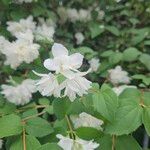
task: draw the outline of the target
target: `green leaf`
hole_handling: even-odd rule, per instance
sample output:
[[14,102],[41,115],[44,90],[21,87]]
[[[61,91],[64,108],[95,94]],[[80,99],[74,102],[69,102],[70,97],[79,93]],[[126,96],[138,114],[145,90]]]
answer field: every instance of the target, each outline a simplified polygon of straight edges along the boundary
[[65,116],[66,115],[71,103],[68,99],[69,98],[60,98],[62,99],[59,98],[54,100],[52,105],[53,105],[54,114],[55,114],[58,119],[63,119]]
[[77,129],[76,130],[76,134],[81,138],[88,140],[99,138],[104,134],[101,132],[101,131],[91,127],[81,127]]
[[131,136],[122,136],[118,138],[117,138],[116,142],[117,140],[116,145],[116,150],[142,150],[142,149],[135,139]]
[[2,117],[1,119],[0,117],[0,138],[6,137],[14,135],[16,135],[22,132],[22,126],[20,117],[16,115],[12,114],[11,115],[7,115]]
[[141,53],[141,52],[137,50],[137,49],[133,47],[128,47],[130,48],[125,49],[123,53],[123,60],[131,62],[129,61],[133,61],[137,59],[137,58]]
[[108,120],[113,120],[115,115],[116,109],[117,111],[118,103],[118,99],[116,95],[110,88],[106,88],[103,86],[100,92],[95,92],[97,93],[93,94],[93,106],[95,110],[99,112],[102,116]]
[[55,143],[48,143],[43,145],[37,149],[35,150],[63,150]]
[[[16,136],[18,137],[13,137],[9,139],[9,150],[24,150],[23,147],[23,143],[22,136]],[[26,135],[25,141],[26,145],[26,149],[29,150],[34,150],[40,147],[41,146],[39,142],[35,137],[30,135]]]
[[142,113],[143,109],[142,108],[139,104],[138,100],[134,99],[134,100],[128,96],[128,98],[120,99],[119,102],[119,106],[117,111],[116,114],[114,121],[113,121],[106,126],[106,128],[105,132],[111,134],[120,135],[124,134],[128,134],[134,131],[141,125],[142,121]]
[[147,132],[147,133],[150,137],[150,108],[149,107],[145,107],[147,108],[144,108],[143,115],[143,123]]
[[113,34],[117,36],[121,35],[120,34],[120,31],[118,30],[119,29],[114,26],[107,26],[106,29]]
[[[127,136],[125,135],[123,136],[119,136],[116,138],[115,139],[115,143],[114,147],[115,145],[115,150],[142,150],[142,149],[135,139],[131,136]],[[112,150],[112,137],[110,135],[106,135],[101,138],[100,138],[99,142],[100,140],[100,150]]]
[[26,131],[29,135],[32,135],[36,137],[42,137],[47,135],[53,132],[53,128],[51,127],[50,123],[49,123],[45,120],[39,117],[35,117],[37,118],[29,119],[26,123],[26,127],[25,125]]
[[92,39],[96,37],[102,33],[103,33],[105,29],[104,26],[102,26],[97,23],[92,23],[89,28],[91,33],[91,37]]
[[142,54],[139,59],[141,63],[142,63],[146,66],[149,71],[150,69],[150,55],[146,54]]
[[101,55],[103,57],[108,57],[115,53],[115,52],[111,50],[106,50],[108,51],[104,51]]
[[111,54],[109,58],[109,62],[112,64],[116,64],[122,60],[122,55],[123,57],[122,53],[118,52],[114,52],[116,53]]
[[[5,101],[6,100],[1,99],[0,102],[1,100],[2,104],[0,104],[0,114],[5,115],[5,114],[9,114],[13,112],[15,112],[16,108],[17,107],[13,104]],[[0,98],[1,98],[1,97],[0,96]]]
[[42,105],[49,105],[50,104],[50,100],[47,98],[39,98],[38,103]]

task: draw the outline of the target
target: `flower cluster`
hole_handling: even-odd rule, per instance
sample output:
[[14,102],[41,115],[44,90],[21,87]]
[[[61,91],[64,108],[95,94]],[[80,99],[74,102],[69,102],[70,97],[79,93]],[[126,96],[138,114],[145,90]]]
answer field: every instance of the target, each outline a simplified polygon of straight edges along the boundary
[[21,84],[14,86],[9,85],[5,85],[5,84],[1,86],[2,90],[2,92],[0,93],[4,94],[5,97],[8,101],[17,105],[23,105],[27,103],[31,100],[32,96],[32,93],[36,92],[37,90],[36,91],[35,81],[30,79],[28,79],[24,80]]
[[[50,71],[54,71],[55,73],[56,74],[52,74],[51,72],[48,74],[41,74],[34,72],[39,76],[41,76],[41,78],[37,83],[37,87],[40,93],[44,96],[49,96],[53,95],[56,97],[61,97],[61,94],[63,90],[64,92],[63,96],[68,96],[71,101],[73,101],[76,97],[76,95],[83,96],[83,94],[87,94],[88,89],[91,87],[91,82],[89,81],[84,77],[90,70],[89,70],[86,72],[81,72],[78,70],[81,66],[83,61],[83,55],[79,54],[81,53],[76,53],[69,56],[68,54],[68,50],[61,44],[55,43],[54,44],[52,47],[52,53],[54,58],[50,59],[46,59],[44,62],[44,67],[48,69]],[[58,78],[63,78],[63,82],[59,82]]]
[[57,137],[60,141],[59,140],[58,145],[64,150],[93,150],[97,148],[98,146],[99,148],[99,144],[95,142],[92,141],[94,140],[88,141],[84,140],[77,137],[75,138],[77,139],[70,139],[69,137],[65,137],[59,134],[56,135]]
[[6,59],[5,64],[11,66],[11,68],[16,69],[19,65],[23,63],[23,62],[30,63],[37,58],[38,58],[40,45],[36,43],[34,43],[34,34],[36,40],[45,40],[52,41],[55,30],[55,27],[50,24],[48,24],[48,21],[46,22],[43,20],[40,25],[36,26],[36,22],[33,21],[33,17],[31,16],[30,16],[26,19],[20,19],[20,21],[18,22],[12,21],[8,21],[7,24],[8,25],[7,29],[12,35],[16,37],[16,40],[11,42],[10,42],[7,40],[2,36],[0,38],[0,52],[6,56]]

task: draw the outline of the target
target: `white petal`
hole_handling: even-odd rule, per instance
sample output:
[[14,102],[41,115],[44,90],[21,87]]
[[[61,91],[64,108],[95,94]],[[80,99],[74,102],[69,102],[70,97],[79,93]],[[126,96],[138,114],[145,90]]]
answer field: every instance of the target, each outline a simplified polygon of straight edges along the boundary
[[77,69],[81,67],[83,60],[84,56],[79,53],[75,53],[75,54],[70,55],[70,64],[72,68],[76,68]]
[[57,70],[58,66],[57,65],[53,59],[46,59],[44,62],[44,67],[48,69],[49,70],[53,71]]
[[48,76],[48,74],[43,74],[35,72],[37,71],[32,70],[32,72],[36,75],[41,77]]
[[56,57],[64,55],[68,55],[68,51],[62,44],[54,43],[54,45],[52,47],[52,53],[54,57]]

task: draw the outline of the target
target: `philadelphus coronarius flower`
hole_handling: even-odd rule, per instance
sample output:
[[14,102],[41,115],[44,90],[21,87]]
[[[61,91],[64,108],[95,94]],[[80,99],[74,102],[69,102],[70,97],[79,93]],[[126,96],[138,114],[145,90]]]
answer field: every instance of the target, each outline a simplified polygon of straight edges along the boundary
[[5,84],[1,86],[2,90],[2,92],[0,93],[4,94],[5,97],[8,101],[17,105],[23,105],[27,103],[31,100],[32,96],[32,93],[36,92],[37,90],[36,91],[35,81],[30,79],[25,79],[27,80],[24,80],[21,84],[16,86],[6,85]]
[[109,78],[112,83],[115,84],[123,83],[127,84],[130,83],[130,78],[128,76],[128,72],[122,70],[121,66],[116,66],[115,69],[112,69],[108,70],[109,74]]
[[126,85],[122,85],[117,87],[112,88],[113,90],[117,95],[118,97],[125,89],[130,88],[138,88],[136,86],[128,85],[130,86]]
[[94,140],[88,141],[84,140],[77,137],[76,137],[75,141],[74,139],[70,139],[69,137],[65,137],[59,134],[56,135],[56,136],[60,141],[59,140],[58,145],[64,150],[92,150],[96,149],[99,145],[98,143],[94,142],[92,141]]
[[[85,72],[81,72],[77,70],[77,69],[81,67],[83,60],[83,55],[79,54],[81,53],[76,53],[69,56],[68,54],[68,50],[61,44],[55,43],[54,44],[52,47],[52,53],[54,58],[50,59],[46,59],[44,62],[44,67],[48,69],[49,71],[53,71],[56,73],[54,74],[51,73],[47,74],[39,74],[35,72],[35,74],[36,74],[42,77],[37,83],[38,89],[41,93],[44,96],[48,96],[53,95],[56,97],[60,97],[61,95],[61,91],[64,90],[64,95],[62,96],[68,96],[72,102],[76,97],[76,95],[82,96],[83,94],[87,94],[87,90],[91,87],[91,82],[89,81],[84,77],[89,71]],[[65,80],[60,83],[58,81],[57,77],[61,75],[65,77]]]
[[90,66],[92,70],[92,71],[96,72],[98,69],[100,65],[99,59],[95,58],[92,58],[89,62]]
[[83,34],[80,32],[78,32],[75,34],[76,42],[79,46],[80,43],[81,45],[82,43],[83,42],[85,38]]
[[12,67],[10,68],[16,69],[20,64],[24,62],[29,63],[31,62],[38,57],[39,54],[38,49],[41,47],[37,44],[33,43],[33,36],[29,29],[26,33],[18,33],[17,35],[18,39],[16,41],[10,42],[5,42],[8,44],[4,44],[3,49],[2,48],[1,53],[5,55],[6,57],[5,65],[9,65]]
[[28,18],[24,19],[20,19],[20,21],[18,22],[12,21],[8,21],[7,24],[8,25],[7,29],[12,35],[16,36],[19,35],[17,34],[21,32],[22,33],[23,32],[24,34],[27,30],[31,30],[29,31],[32,32],[35,30],[36,24],[33,20],[33,16],[29,16]]
[[9,43],[9,41],[4,38],[6,37],[0,36],[0,53]]
[[91,115],[84,112],[82,112],[78,117],[74,116],[71,116],[71,119],[73,123],[75,128],[84,127],[91,127],[99,129],[101,129],[101,125],[103,124],[103,121],[92,116]]

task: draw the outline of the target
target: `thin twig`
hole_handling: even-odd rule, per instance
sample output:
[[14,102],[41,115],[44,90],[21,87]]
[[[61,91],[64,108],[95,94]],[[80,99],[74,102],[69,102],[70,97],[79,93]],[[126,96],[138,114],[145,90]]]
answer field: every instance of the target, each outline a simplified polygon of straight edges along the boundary
[[45,111],[43,111],[39,113],[31,116],[29,116],[23,119],[22,122],[24,122],[28,120],[39,116],[47,112]]
[[112,135],[112,150],[115,150],[115,135]]
[[66,118],[69,129],[70,130],[71,138],[74,139],[74,132],[71,125],[69,118],[66,114],[65,117]]
[[22,131],[23,137],[23,150],[26,150],[26,137],[25,132],[25,128],[23,126],[23,133]]

